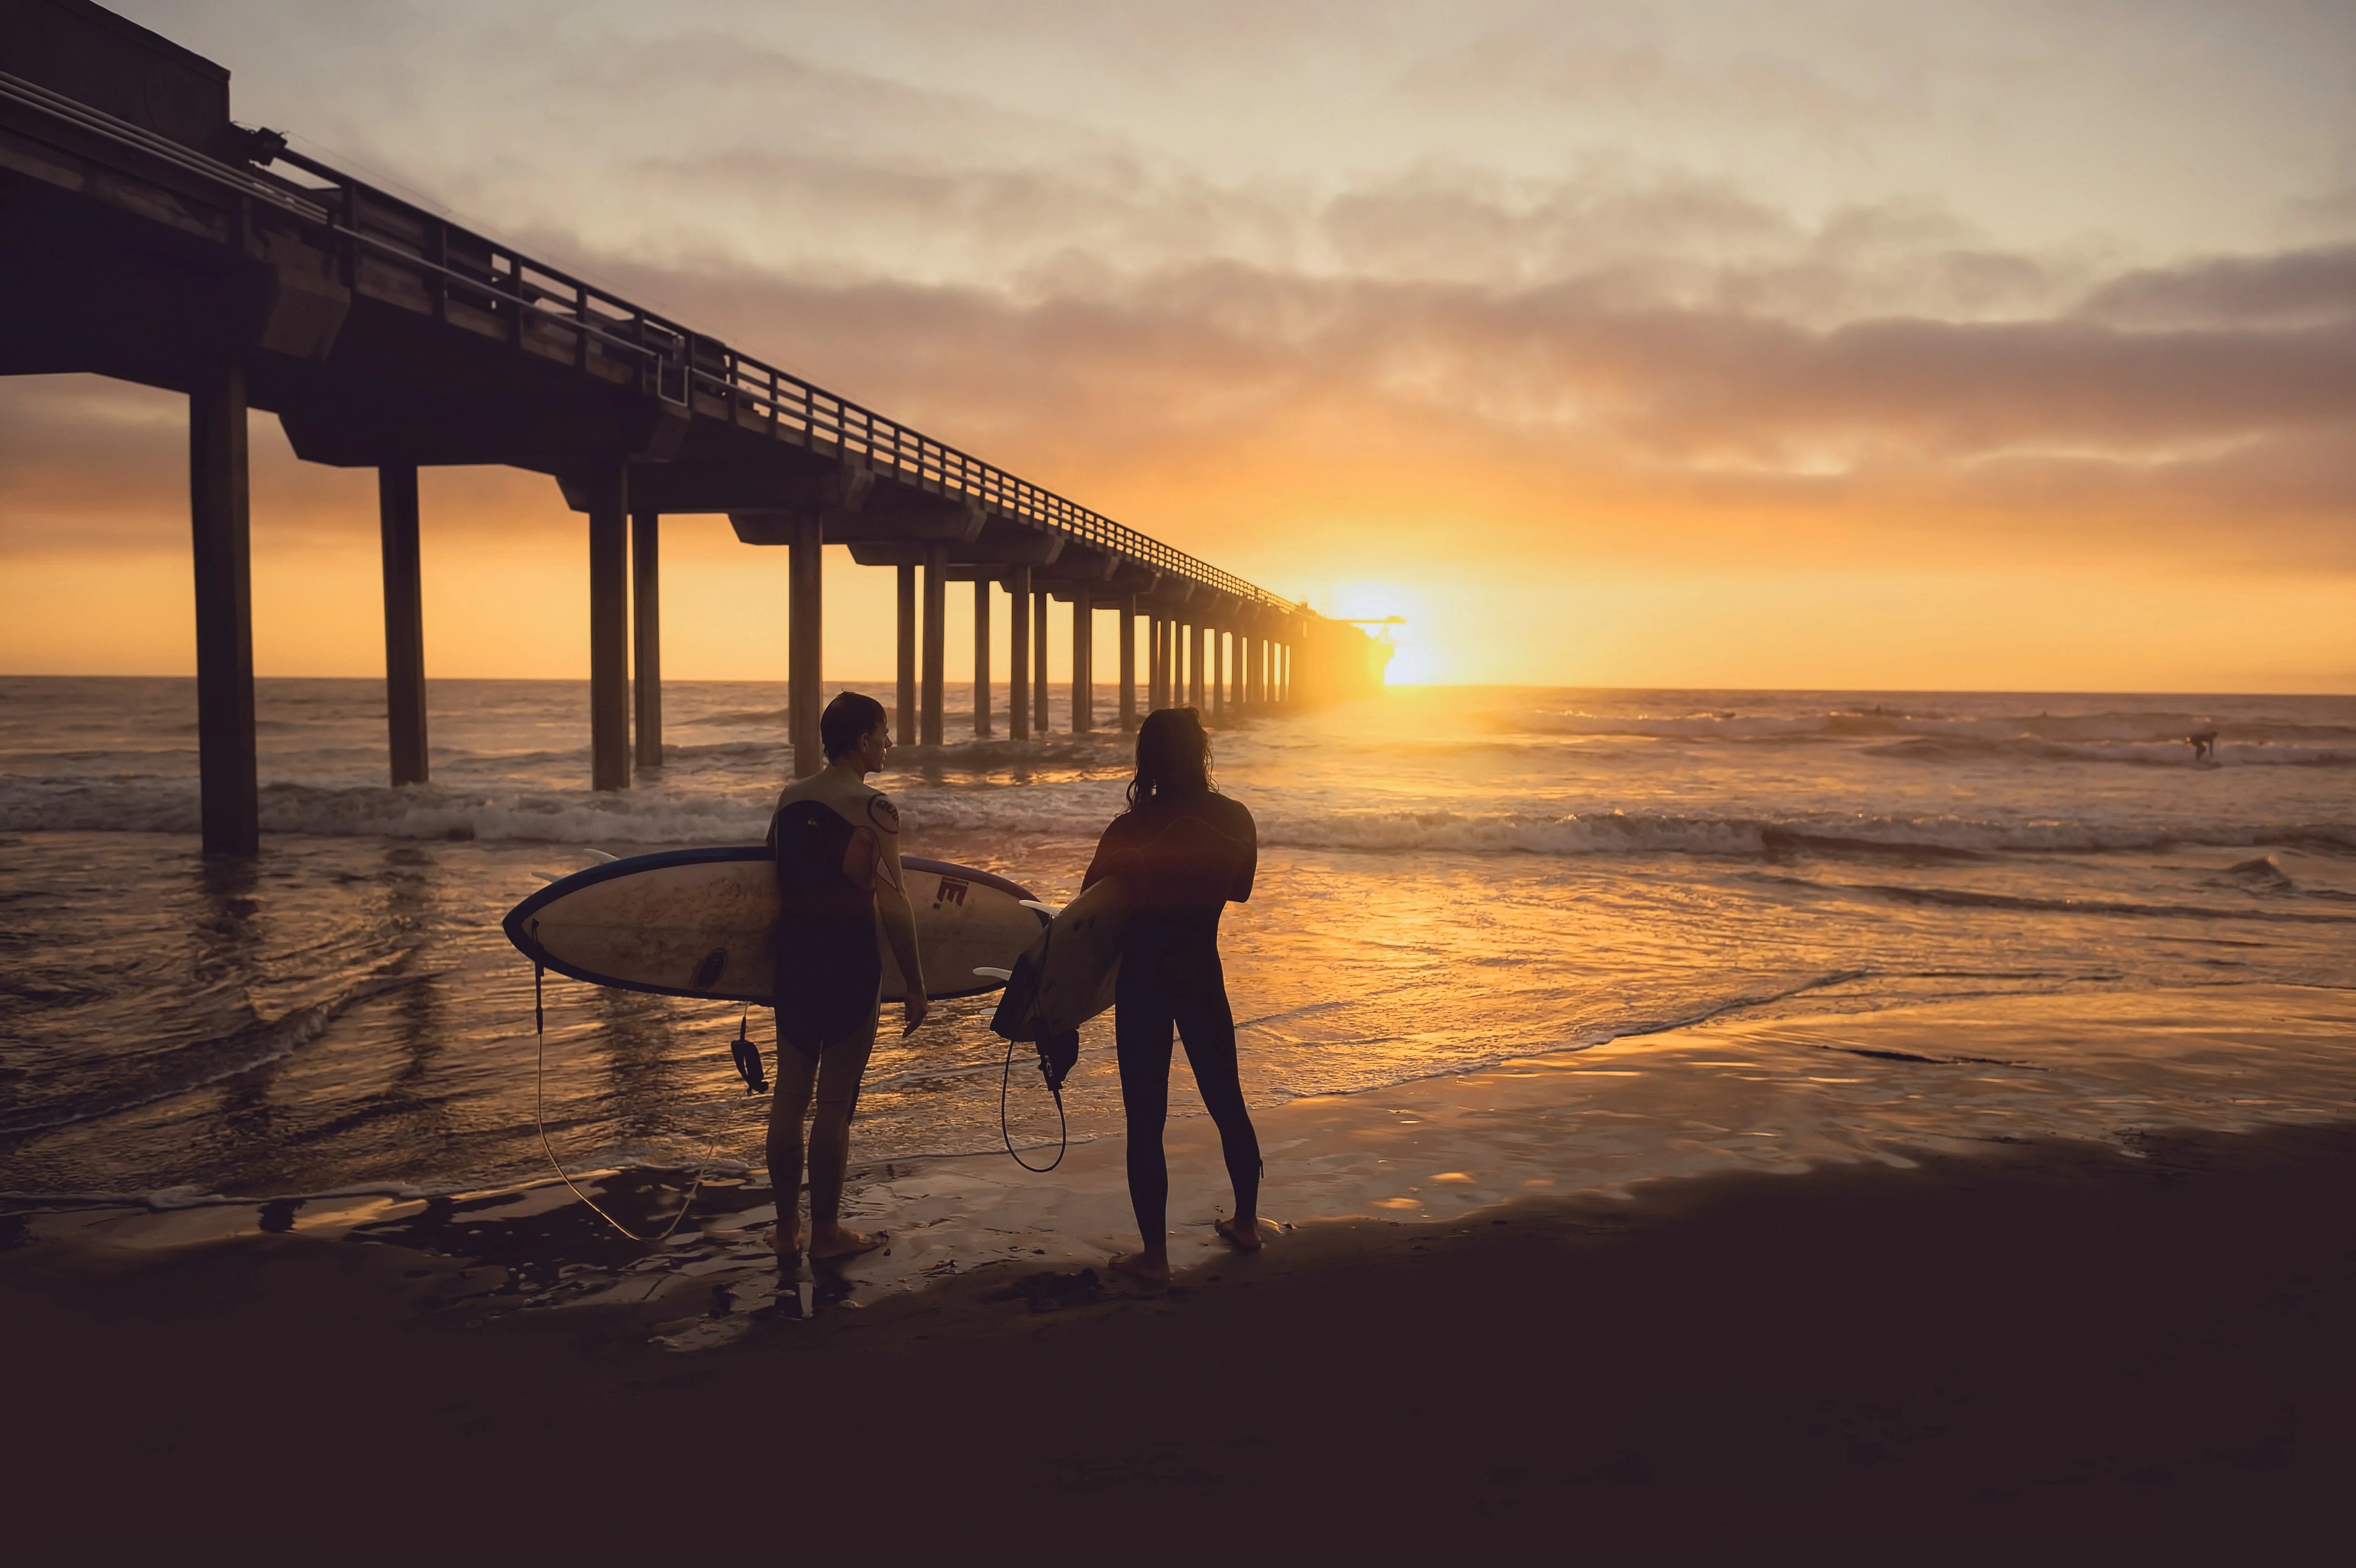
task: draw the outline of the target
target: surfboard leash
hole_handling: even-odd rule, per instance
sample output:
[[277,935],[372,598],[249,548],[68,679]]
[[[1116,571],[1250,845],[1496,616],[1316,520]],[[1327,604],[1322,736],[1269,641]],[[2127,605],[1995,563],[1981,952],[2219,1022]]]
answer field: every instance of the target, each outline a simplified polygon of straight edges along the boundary
[[544,1123],[545,1032],[543,977],[545,966],[535,961],[534,973],[537,1054],[535,1082],[535,1126],[546,1155],[562,1181],[575,1197],[622,1236],[639,1244],[656,1244],[669,1238],[691,1211],[706,1172],[710,1160],[698,1164],[695,1178],[684,1202],[662,1231],[651,1236],[641,1236],[622,1223],[576,1185],[555,1155]]
[[[1068,1127],[1059,1083],[1051,1082],[1049,1086],[1057,1108],[1059,1122],[1059,1147],[1055,1158],[1044,1167],[1033,1167],[1022,1159],[1012,1142],[1008,1115],[1008,1104],[1012,1065],[1016,1041],[1009,1037],[1005,1062],[1001,1077],[1001,1138],[1010,1156],[1025,1170],[1036,1174],[1045,1174],[1059,1166],[1068,1150]],[[1046,1073],[1044,1057],[1042,1062],[1043,1076]]]

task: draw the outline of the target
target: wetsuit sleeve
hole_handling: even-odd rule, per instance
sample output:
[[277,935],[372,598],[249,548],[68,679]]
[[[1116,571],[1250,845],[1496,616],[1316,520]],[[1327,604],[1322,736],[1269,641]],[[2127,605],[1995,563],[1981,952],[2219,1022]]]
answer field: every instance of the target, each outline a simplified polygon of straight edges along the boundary
[[879,793],[869,797],[866,808],[867,821],[862,829],[873,844],[872,885],[876,891],[905,892],[899,847],[900,816],[889,798]]
[[1257,859],[1257,838],[1256,825],[1248,809],[1238,805],[1236,808],[1240,834],[1237,843],[1235,871],[1226,897],[1231,902],[1248,901],[1256,877]]

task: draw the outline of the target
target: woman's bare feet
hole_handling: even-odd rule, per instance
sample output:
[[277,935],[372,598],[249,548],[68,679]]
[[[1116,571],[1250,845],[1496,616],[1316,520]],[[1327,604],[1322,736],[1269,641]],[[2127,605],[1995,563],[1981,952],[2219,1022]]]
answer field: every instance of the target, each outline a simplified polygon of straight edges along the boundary
[[836,1224],[815,1225],[810,1255],[815,1260],[836,1260],[862,1254],[883,1246],[888,1240],[888,1232],[862,1232]]
[[790,1226],[780,1224],[766,1232],[763,1239],[770,1244],[779,1257],[798,1257],[802,1250],[800,1230],[798,1221]]
[[1171,1280],[1171,1272],[1165,1247],[1117,1255],[1108,1260],[1108,1267],[1116,1272],[1154,1285],[1167,1286]]
[[1231,1219],[1215,1221],[1215,1232],[1238,1251],[1254,1252],[1260,1250],[1262,1243],[1257,1218],[1239,1216]]

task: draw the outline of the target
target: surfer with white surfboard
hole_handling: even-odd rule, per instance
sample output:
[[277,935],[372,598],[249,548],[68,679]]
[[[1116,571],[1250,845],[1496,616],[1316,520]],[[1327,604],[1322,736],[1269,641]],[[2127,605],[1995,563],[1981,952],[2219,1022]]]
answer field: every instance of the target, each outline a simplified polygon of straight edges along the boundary
[[844,1227],[839,1219],[851,1120],[879,1022],[885,944],[905,981],[904,1033],[913,1033],[930,1011],[899,854],[899,816],[889,799],[864,781],[884,765],[892,745],[885,711],[874,699],[846,691],[838,695],[820,716],[820,735],[829,765],[782,790],[768,837],[776,857],[779,912],[775,948],[778,1068],[767,1133],[768,1165],[776,1201],[776,1251],[784,1258],[802,1252],[799,1208],[804,1161],[803,1118],[812,1117],[808,1150],[810,1226],[809,1251],[813,1259],[843,1258],[875,1249],[886,1237]]
[[1235,1197],[1234,1213],[1215,1228],[1232,1245],[1248,1251],[1259,1247],[1257,1203],[1262,1160],[1240,1086],[1234,1023],[1217,947],[1218,923],[1226,903],[1248,901],[1257,868],[1256,827],[1248,808],[1217,792],[1210,776],[1210,742],[1194,709],[1155,710],[1141,724],[1128,808],[1105,829],[1082,887],[1116,881],[1125,913],[1114,999],[1116,1043],[1127,1130],[1127,1174],[1142,1250],[1112,1259],[1112,1267],[1155,1284],[1169,1281],[1166,1218],[1169,1182],[1163,1147],[1173,1029],[1183,1042],[1200,1093],[1218,1131]]

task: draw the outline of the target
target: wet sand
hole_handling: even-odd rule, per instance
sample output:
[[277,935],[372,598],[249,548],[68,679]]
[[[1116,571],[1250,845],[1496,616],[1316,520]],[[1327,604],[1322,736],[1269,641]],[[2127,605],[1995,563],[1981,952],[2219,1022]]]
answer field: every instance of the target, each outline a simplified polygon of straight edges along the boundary
[[1071,1266],[996,1266],[891,1293],[793,1318],[774,1302],[732,1343],[682,1356],[652,1342],[682,1297],[564,1312],[484,1312],[508,1270],[393,1244],[293,1233],[156,1247],[28,1242],[0,1253],[0,1318],[10,1346],[8,1535],[20,1549],[90,1553],[132,1545],[234,1545],[260,1556],[634,1555],[823,1549],[896,1560],[960,1554],[1266,1557],[1476,1549],[1666,1554],[1700,1547],[1942,1556],[2286,1551],[2336,1517],[2356,1442],[2356,1125],[2230,1134],[2147,1132],[2110,1144],[2055,1140],[1825,1167],[1784,1178],[1740,1169],[1568,1199],[1535,1195],[1427,1222],[1304,1222],[1254,1258],[1213,1256],[1165,1296],[1131,1296]]

